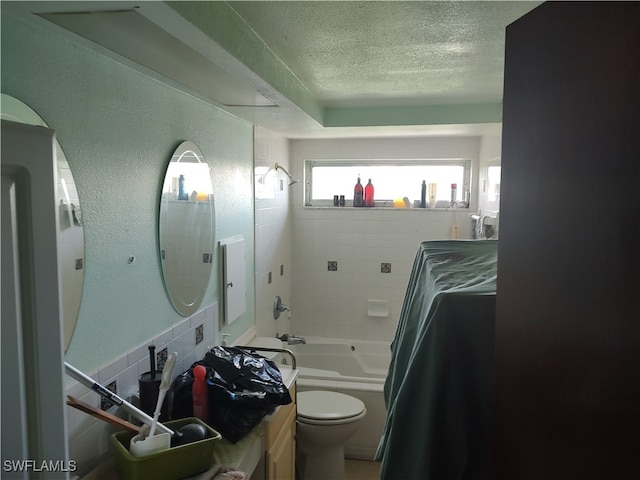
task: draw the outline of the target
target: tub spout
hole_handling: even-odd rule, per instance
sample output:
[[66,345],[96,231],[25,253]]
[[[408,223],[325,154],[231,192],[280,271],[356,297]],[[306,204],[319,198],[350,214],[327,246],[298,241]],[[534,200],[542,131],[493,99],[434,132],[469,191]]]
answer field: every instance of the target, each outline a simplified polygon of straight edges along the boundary
[[300,336],[294,336],[286,333],[279,337],[276,333],[276,338],[284,342],[286,341],[288,345],[302,344],[306,344],[306,340],[304,337]]

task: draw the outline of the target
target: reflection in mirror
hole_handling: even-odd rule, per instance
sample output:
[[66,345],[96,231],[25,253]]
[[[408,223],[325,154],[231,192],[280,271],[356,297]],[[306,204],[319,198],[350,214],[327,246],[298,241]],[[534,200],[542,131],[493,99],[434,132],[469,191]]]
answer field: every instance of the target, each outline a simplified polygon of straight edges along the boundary
[[167,167],[161,196],[159,216],[159,240],[160,256],[165,284],[171,302],[177,312],[184,316],[188,316],[196,312],[208,287],[213,264],[215,211],[213,191],[209,168],[200,149],[192,142],[185,141],[177,147]]
[[493,165],[489,164],[487,168],[487,200],[490,202],[495,202],[499,204],[500,194],[501,172],[501,165]]
[[[75,182],[65,155],[56,139],[57,184],[56,200],[58,207],[58,257],[61,283],[63,318],[64,342],[64,352],[68,349],[76,324],[80,307],[83,288],[84,274],[84,232],[79,200]],[[1,119],[26,124],[48,127],[42,118],[26,104],[6,94],[2,94],[0,102],[2,111]]]

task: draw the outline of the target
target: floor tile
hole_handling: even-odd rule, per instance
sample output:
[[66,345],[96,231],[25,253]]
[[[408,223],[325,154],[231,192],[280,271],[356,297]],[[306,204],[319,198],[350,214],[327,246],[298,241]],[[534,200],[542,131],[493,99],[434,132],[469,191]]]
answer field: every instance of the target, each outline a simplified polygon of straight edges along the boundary
[[345,464],[346,476],[346,480],[379,480],[380,476],[380,463],[378,462],[349,459],[346,459]]

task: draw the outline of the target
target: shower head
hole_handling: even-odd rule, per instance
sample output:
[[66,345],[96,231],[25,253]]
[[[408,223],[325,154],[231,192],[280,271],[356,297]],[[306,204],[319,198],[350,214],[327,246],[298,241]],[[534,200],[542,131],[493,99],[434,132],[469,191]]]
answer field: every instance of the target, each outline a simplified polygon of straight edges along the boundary
[[293,177],[285,168],[276,163],[275,166],[275,170],[281,170],[286,174],[289,179],[289,183],[288,186],[290,186],[298,182],[298,180],[294,178]]

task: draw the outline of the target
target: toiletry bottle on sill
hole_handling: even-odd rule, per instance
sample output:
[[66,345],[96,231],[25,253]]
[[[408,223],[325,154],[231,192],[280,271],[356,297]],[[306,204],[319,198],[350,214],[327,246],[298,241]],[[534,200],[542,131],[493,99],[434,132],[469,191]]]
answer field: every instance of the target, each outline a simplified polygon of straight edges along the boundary
[[186,180],[184,175],[180,175],[179,178],[179,188],[178,199],[181,200],[188,200],[189,196],[186,191]]
[[369,179],[367,184],[364,189],[364,205],[367,207],[373,207],[374,205],[374,187],[372,184],[371,179]]
[[423,181],[421,187],[421,193],[420,208],[426,208],[426,188],[427,188],[425,179]]
[[354,193],[353,206],[356,207],[362,207],[364,203],[364,187],[362,186],[360,177],[358,176],[356,185],[355,185],[354,189]]
[[206,369],[203,365],[198,365],[193,368],[194,381],[192,386],[192,390],[193,412],[194,416],[206,423],[208,423],[208,392],[206,380]]

